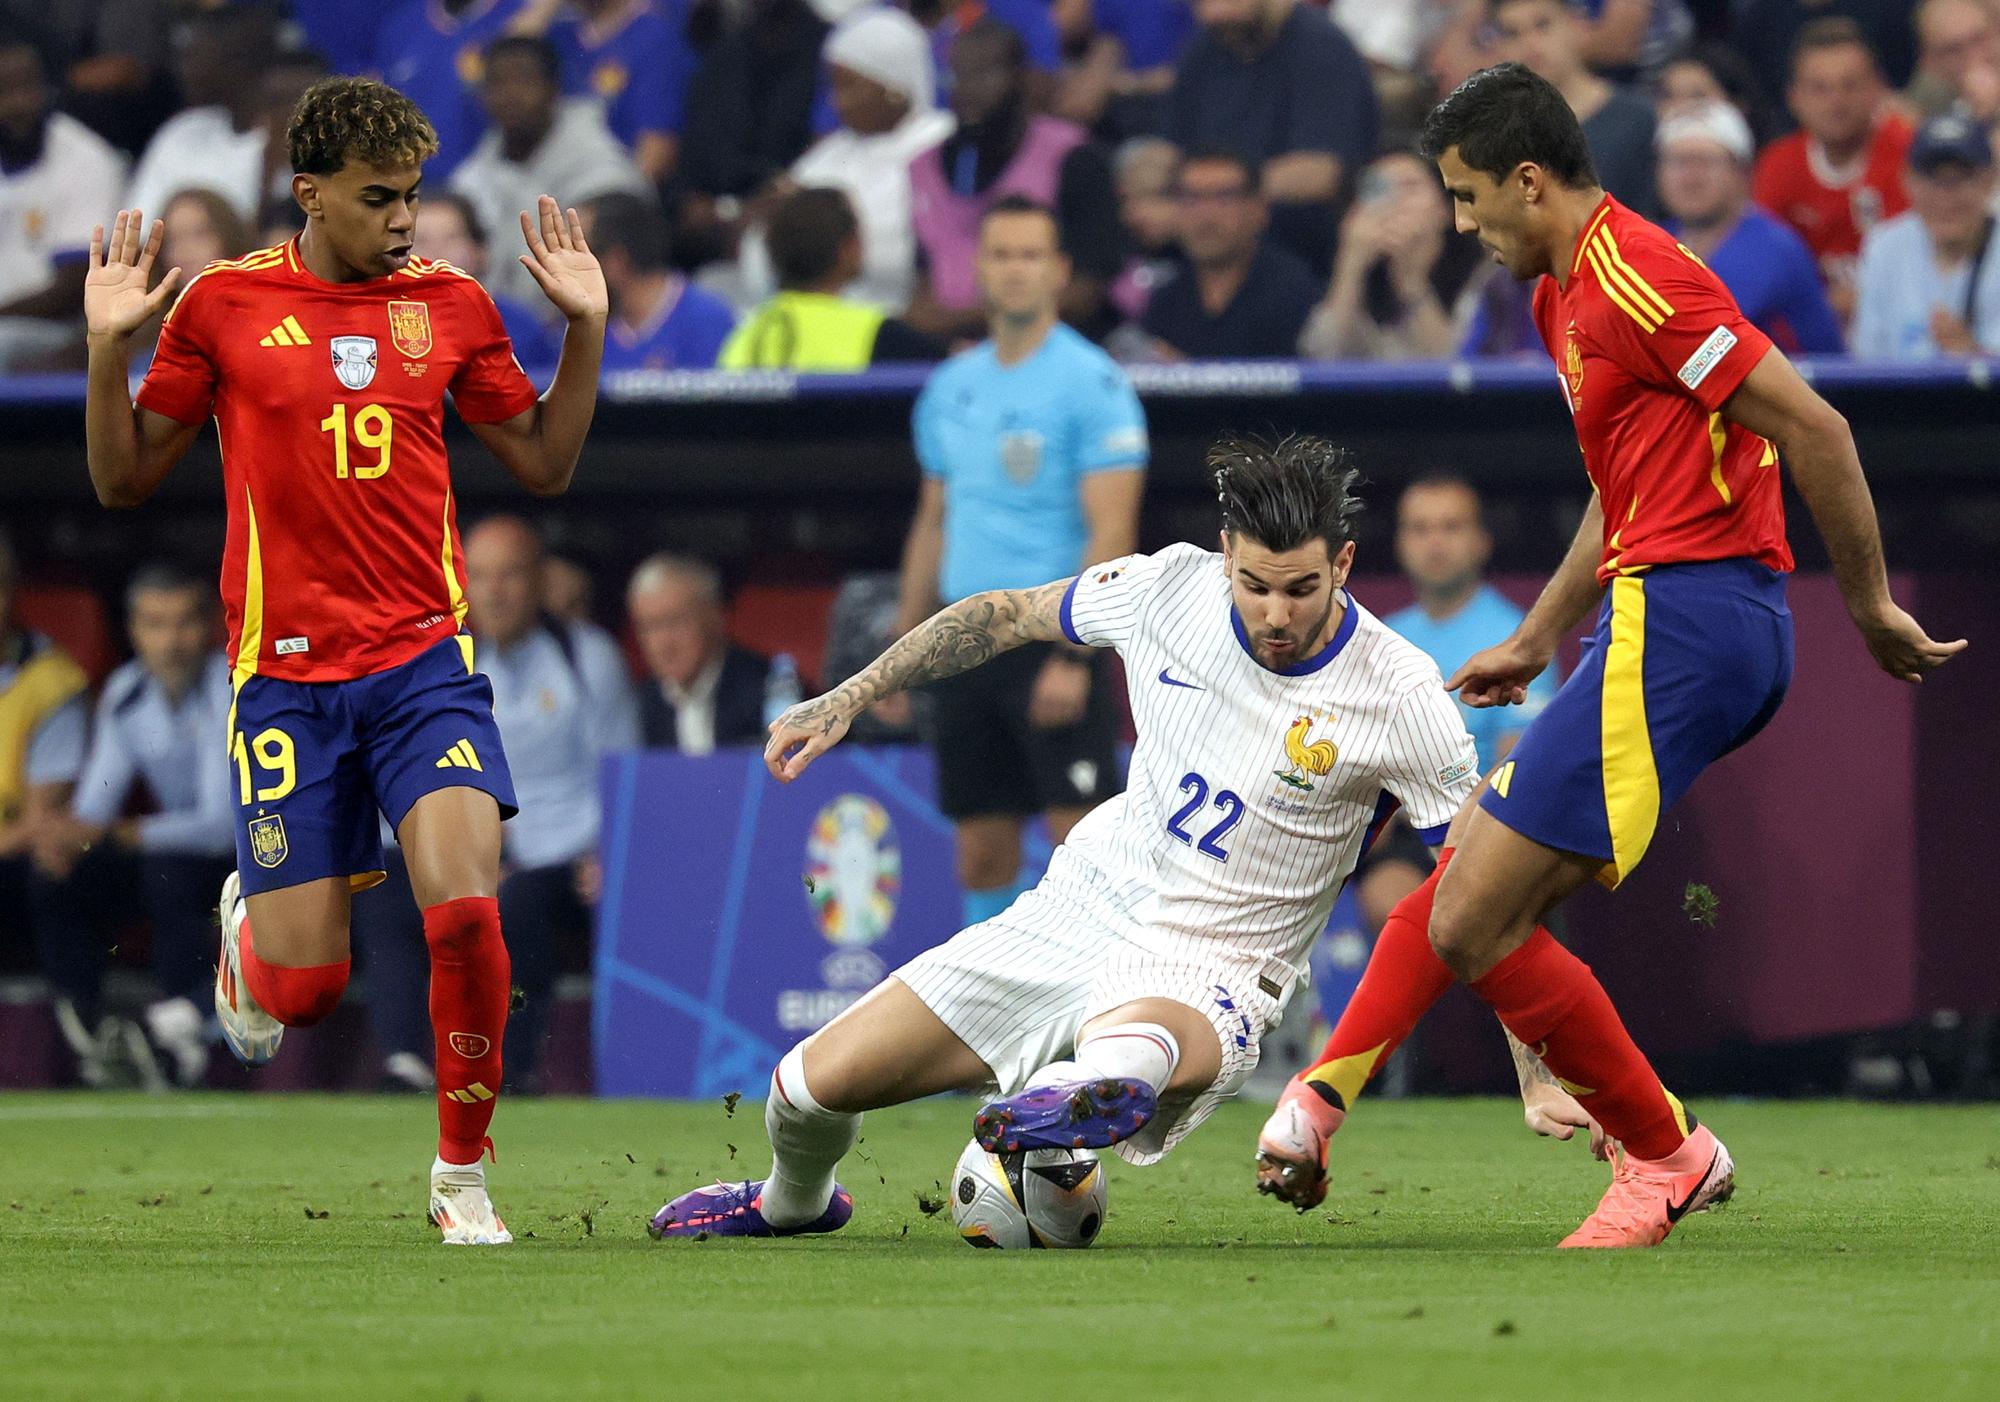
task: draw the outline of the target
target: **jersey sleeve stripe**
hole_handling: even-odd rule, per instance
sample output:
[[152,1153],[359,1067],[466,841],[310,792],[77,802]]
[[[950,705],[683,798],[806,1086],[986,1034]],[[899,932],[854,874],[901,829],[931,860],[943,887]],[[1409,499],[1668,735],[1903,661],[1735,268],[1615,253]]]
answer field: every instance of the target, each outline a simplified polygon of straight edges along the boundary
[[1649,335],[1657,331],[1661,322],[1637,302],[1607,262],[1600,247],[1594,244],[1586,250],[1586,254],[1598,275],[1599,283],[1609,299],[1639,325]]
[[1083,576],[1079,574],[1070,581],[1062,597],[1059,612],[1060,626],[1066,638],[1075,645],[1086,646],[1085,640],[1079,636],[1073,621],[1073,606],[1075,594]]
[[1674,314],[1674,309],[1624,257],[1611,230],[1607,227],[1601,233],[1600,238],[1612,264],[1622,273],[1628,282],[1640,295],[1642,300],[1650,304],[1662,320],[1669,318]]
[[1572,274],[1580,268],[1585,258],[1589,243],[1610,213],[1610,204],[1606,202],[1587,226],[1578,243],[1578,250],[1572,265]]

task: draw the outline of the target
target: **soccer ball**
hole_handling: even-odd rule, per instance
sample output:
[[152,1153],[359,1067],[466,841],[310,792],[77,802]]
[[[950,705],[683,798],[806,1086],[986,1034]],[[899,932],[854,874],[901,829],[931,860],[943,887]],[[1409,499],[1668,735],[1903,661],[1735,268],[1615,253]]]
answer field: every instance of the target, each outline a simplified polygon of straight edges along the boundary
[[1085,1150],[1051,1149],[992,1154],[974,1141],[962,1152],[952,1177],[951,1204],[954,1224],[969,1245],[984,1248],[1080,1248],[1090,1246],[1101,1228],[1106,1208],[1106,1175],[1096,1155]]

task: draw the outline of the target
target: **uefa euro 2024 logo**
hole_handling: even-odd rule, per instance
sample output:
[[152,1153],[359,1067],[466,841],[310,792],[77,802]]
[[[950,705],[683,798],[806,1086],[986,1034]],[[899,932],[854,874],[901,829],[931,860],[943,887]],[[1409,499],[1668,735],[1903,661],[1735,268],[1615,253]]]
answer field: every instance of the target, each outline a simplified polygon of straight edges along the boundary
[[893,921],[900,892],[901,855],[892,822],[882,805],[864,794],[848,793],[822,807],[810,829],[806,853],[805,888],[821,932],[830,943],[840,947],[864,948],[883,938]]

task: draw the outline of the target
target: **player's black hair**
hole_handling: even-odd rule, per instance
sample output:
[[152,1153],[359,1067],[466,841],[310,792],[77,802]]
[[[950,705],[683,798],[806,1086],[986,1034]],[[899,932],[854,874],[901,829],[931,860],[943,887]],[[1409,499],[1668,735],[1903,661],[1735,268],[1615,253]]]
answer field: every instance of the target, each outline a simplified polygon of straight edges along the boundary
[[644,196],[627,193],[611,193],[589,201],[592,214],[589,237],[593,249],[603,256],[614,250],[622,250],[640,271],[656,271],[668,267],[670,251],[669,233],[666,217],[654,200]]
[[428,120],[410,99],[387,85],[368,79],[337,77],[317,81],[301,97],[285,133],[294,172],[328,176],[341,170],[350,159],[389,170],[421,165],[438,151],[437,137]]
[[534,35],[518,34],[504,36],[490,43],[485,52],[485,62],[489,69],[499,58],[512,54],[521,54],[534,60],[550,85],[560,87],[560,56],[552,41]]
[[1240,149],[1225,145],[1210,144],[1199,146],[1185,154],[1179,164],[1176,178],[1190,166],[1198,164],[1226,164],[1234,167],[1242,176],[1249,191],[1254,195],[1260,187],[1259,167]]
[[1534,163],[1567,188],[1584,189],[1596,186],[1597,177],[1581,128],[1571,107],[1556,88],[1521,64],[1509,62],[1483,69],[1469,76],[1426,116],[1421,137],[1422,154],[1434,161],[1454,147],[1465,166],[1504,181],[1523,163]]
[[1254,436],[1226,434],[1210,448],[1205,460],[1216,486],[1224,529],[1233,537],[1248,537],[1275,553],[1293,550],[1316,538],[1324,540],[1330,557],[1354,538],[1354,519],[1364,506],[1354,492],[1361,478],[1345,450],[1322,438],[1295,433],[1273,442]]
[[205,611],[210,603],[209,581],[177,562],[158,560],[141,565],[127,582],[126,596],[128,607],[140,594],[193,592]]
[[831,188],[807,188],[786,196],[771,215],[766,234],[767,245],[781,289],[806,291],[825,281],[838,267],[841,249],[848,239],[858,237],[859,225],[853,206],[845,192]]

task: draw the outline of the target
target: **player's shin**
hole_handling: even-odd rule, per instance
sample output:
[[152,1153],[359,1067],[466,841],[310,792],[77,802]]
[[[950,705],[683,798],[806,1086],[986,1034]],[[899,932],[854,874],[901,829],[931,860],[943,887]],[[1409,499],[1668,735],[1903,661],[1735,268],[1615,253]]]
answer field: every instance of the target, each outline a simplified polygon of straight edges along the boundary
[[1338,1114],[1350,1110],[1361,1092],[1455,978],[1431,947],[1428,934],[1436,888],[1453,852],[1446,848],[1430,876],[1395,906],[1379,933],[1364,974],[1318,1058],[1293,1083]]
[[1667,1160],[1687,1138],[1695,1120],[1662,1083],[1627,1031],[1609,998],[1588,967],[1539,926],[1529,940],[1469,987],[1491,1007],[1510,1032],[1539,1057],[1612,1139],[1620,1141],[1631,1156],[1646,1161]]
[[[1181,1058],[1180,1045],[1170,1029],[1155,1023],[1129,1022],[1103,1027],[1089,1034],[1077,1047],[1073,1055],[1071,1081],[1107,1078],[1139,1080],[1153,1089],[1156,1095],[1165,1092]],[[1034,1083],[1047,1083],[1046,1073],[1037,1073]]]
[[431,957],[430,1013],[434,1035],[440,1133],[438,1156],[448,1164],[477,1163],[485,1147],[501,1081],[503,1036],[509,1001],[510,962],[502,936],[497,900],[490,897],[465,897],[429,907],[423,911],[424,930]]
[[829,1111],[817,1102],[807,1082],[802,1044],[788,1051],[774,1072],[765,1110],[765,1123],[773,1154],[773,1168],[762,1192],[761,1215],[770,1226],[780,1230],[810,1223],[825,1213],[835,1190],[835,1167],[857,1141],[862,1115]]

